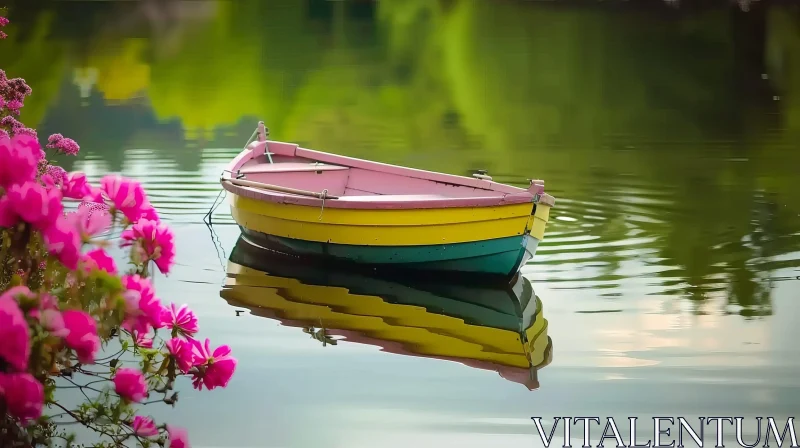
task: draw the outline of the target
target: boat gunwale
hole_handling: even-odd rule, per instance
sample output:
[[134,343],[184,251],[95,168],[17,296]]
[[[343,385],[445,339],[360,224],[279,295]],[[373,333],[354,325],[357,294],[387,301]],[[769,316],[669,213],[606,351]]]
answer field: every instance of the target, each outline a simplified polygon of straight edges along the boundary
[[[296,144],[269,140],[252,142],[228,164],[220,179],[223,188],[233,194],[261,201],[318,207],[350,209],[430,209],[460,207],[483,207],[529,203],[534,202],[536,196],[532,191],[491,181],[394,165],[354,158],[302,148]],[[457,197],[450,197],[400,200],[350,200],[345,196],[334,198],[320,198],[236,185],[226,181],[234,178],[243,165],[264,153],[268,147],[271,154],[292,157],[297,157],[354,168],[388,173],[441,183],[447,183],[463,187],[498,192],[499,196]],[[385,195],[389,197],[399,195]]]

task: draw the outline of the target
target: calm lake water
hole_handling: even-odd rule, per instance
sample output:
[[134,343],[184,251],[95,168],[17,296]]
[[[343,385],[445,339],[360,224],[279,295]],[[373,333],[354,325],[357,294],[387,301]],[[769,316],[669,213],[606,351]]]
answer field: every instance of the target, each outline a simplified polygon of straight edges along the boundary
[[[515,1],[417,0],[382,2],[273,1],[45,2],[17,2],[0,57],[8,75],[26,77],[34,91],[21,117],[43,137],[57,131],[81,143],[81,155],[63,163],[96,179],[113,171],[140,179],[163,216],[176,230],[179,253],[173,274],[155,279],[160,298],[189,304],[200,317],[202,336],[231,345],[241,364],[228,389],[199,393],[185,387],[176,410],[152,408],[153,415],[190,428],[193,447],[275,447],[536,446],[540,443],[530,417],[577,416],[772,416],[785,418],[798,410],[800,267],[800,22],[790,10],[774,7],[766,14],[763,41],[741,41],[730,10],[678,11],[555,7]],[[422,356],[455,350],[485,359],[525,359],[523,350],[501,356],[487,334],[508,336],[510,330],[487,330],[480,319],[453,320],[457,300],[511,303],[503,291],[474,292],[459,285],[402,285],[379,285],[367,278],[343,280],[311,269],[251,276],[234,293],[271,305],[257,317],[221,295],[243,263],[228,263],[239,235],[225,203],[215,211],[211,230],[202,221],[218,194],[221,169],[241,148],[259,120],[265,120],[273,138],[331,152],[457,174],[484,168],[500,182],[527,185],[526,178],[542,178],[556,201],[543,245],[523,272],[542,304],[536,320],[546,324],[546,337],[529,356],[542,362],[531,388],[491,367]],[[369,328],[325,347],[302,327],[354,323],[358,301],[377,299],[392,318],[371,317]],[[398,318],[403,303],[432,295],[447,303]],[[753,63],[753,47],[765,64]]]

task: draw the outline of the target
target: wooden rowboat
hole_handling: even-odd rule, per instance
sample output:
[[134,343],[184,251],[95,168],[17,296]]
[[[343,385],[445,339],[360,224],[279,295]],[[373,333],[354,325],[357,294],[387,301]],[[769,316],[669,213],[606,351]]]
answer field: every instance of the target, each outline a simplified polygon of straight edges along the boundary
[[526,189],[497,183],[484,173],[467,177],[408,168],[310,150],[295,144],[269,140],[265,125],[261,122],[251,138],[258,137],[229,163],[219,182],[230,193],[232,216],[248,239],[260,245],[295,255],[323,257],[332,260],[392,269],[401,268],[475,275],[480,274],[511,279],[534,254],[543,236],[554,198],[544,192],[544,181],[532,180]]
[[457,362],[469,367],[496,372],[505,379],[522,384],[532,391],[539,387],[538,371],[551,363],[553,354],[553,341],[548,335],[548,320],[544,317],[542,303],[525,277],[519,275],[512,285],[471,287],[438,279],[433,281],[408,275],[390,277],[376,276],[362,270],[325,267],[261,250],[240,238],[230,255],[225,284],[219,295],[232,305],[249,309],[251,314],[280,322],[283,326],[299,328],[324,345],[364,344],[380,347],[381,351],[407,356],[430,358]]

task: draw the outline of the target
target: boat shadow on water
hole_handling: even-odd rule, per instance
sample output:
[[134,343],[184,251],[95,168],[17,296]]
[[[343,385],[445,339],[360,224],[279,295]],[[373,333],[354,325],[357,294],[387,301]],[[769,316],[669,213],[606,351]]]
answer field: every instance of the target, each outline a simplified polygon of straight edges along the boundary
[[343,268],[277,253],[257,246],[240,237],[229,258],[225,284],[220,294],[230,305],[249,309],[252,315],[279,321],[284,326],[299,328],[324,345],[337,345],[343,341],[378,346],[383,352],[453,361],[475,368],[495,371],[505,379],[522,384],[532,391],[539,388],[538,371],[552,361],[552,341],[548,334],[548,322],[543,316],[542,304],[526,277],[518,276],[508,285],[462,283],[427,276],[393,275],[377,275],[364,269]]

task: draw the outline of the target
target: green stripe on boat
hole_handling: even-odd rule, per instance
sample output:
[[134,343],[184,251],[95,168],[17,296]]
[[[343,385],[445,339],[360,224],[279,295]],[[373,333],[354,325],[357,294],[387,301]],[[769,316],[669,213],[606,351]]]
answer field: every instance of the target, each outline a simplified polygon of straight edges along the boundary
[[242,228],[242,232],[255,244],[296,255],[341,259],[360,264],[377,265],[392,265],[396,267],[437,271],[486,273],[500,275],[511,275],[515,274],[523,257],[528,239],[532,240],[533,246],[528,248],[535,251],[538,240],[527,235],[522,235],[465,243],[417,246],[361,246],[315,242],[268,235]]

